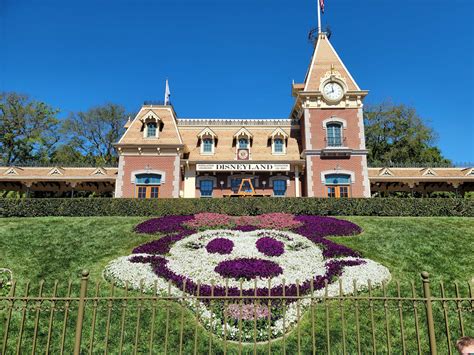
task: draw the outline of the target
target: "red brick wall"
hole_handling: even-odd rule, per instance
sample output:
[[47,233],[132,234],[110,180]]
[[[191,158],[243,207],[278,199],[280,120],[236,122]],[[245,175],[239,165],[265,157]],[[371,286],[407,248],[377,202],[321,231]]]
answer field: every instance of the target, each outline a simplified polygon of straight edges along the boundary
[[[359,125],[358,109],[310,109],[310,127],[312,147],[313,150],[318,150],[326,148],[326,131],[323,125],[323,121],[332,117],[342,119],[346,121],[346,126],[343,130],[343,138],[344,136],[343,146],[352,149],[359,150],[361,147],[361,128]],[[321,179],[321,171],[338,170],[354,172],[354,180],[351,184],[351,197],[364,197],[364,180],[367,173],[366,168],[362,166],[363,158],[361,155],[352,155],[349,159],[331,158],[321,159],[320,155],[315,155],[310,158],[312,162],[312,185],[313,193],[315,197],[327,197],[327,191],[325,185]]]
[[321,171],[335,170],[336,166],[340,171],[350,171],[354,173],[355,182],[351,182],[351,197],[364,197],[364,188],[363,183],[364,179],[362,167],[362,156],[352,156],[348,159],[321,159],[320,156],[312,156],[313,185],[312,183],[314,197],[327,197],[327,192],[325,184],[321,180]]
[[344,119],[347,123],[347,127],[343,131],[343,137],[345,137],[344,146],[355,149],[360,149],[360,139],[359,135],[360,133],[358,113],[358,109],[310,109],[310,118],[311,130],[310,128],[312,143],[312,149],[320,149],[326,147],[326,143],[325,139],[326,135],[326,131],[323,127],[322,121],[332,117]]
[[127,198],[136,197],[136,187],[131,181],[131,177],[132,171],[144,170],[147,165],[150,170],[159,170],[165,172],[166,176],[165,181],[160,188],[160,197],[165,198],[169,198],[173,197],[173,192],[175,187],[173,183],[175,178],[175,156],[124,156],[124,173],[123,178],[122,197]]

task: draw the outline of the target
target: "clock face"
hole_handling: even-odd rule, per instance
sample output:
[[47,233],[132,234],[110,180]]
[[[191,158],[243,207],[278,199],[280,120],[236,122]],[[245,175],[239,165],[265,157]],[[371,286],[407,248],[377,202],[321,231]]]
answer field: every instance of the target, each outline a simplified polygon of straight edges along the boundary
[[248,150],[243,149],[238,151],[238,158],[241,160],[248,160],[249,156]]
[[335,82],[329,82],[324,86],[323,91],[324,96],[329,100],[333,101],[337,101],[341,99],[343,95],[344,91],[342,87],[339,83]]

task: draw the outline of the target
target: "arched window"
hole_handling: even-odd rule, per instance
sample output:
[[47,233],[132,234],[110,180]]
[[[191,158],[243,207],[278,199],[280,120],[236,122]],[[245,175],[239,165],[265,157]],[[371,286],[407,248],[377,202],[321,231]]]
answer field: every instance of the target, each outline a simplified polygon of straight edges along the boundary
[[137,198],[159,198],[159,190],[161,183],[161,175],[155,174],[144,173],[135,175],[135,183],[137,191]]
[[148,122],[146,125],[146,137],[150,138],[151,137],[156,137],[157,135],[157,123],[155,122]]
[[326,174],[325,177],[325,182],[327,190],[327,196],[335,198],[346,197],[350,197],[350,190],[351,176],[347,174]]
[[330,147],[338,147],[342,146],[342,125],[339,123],[328,123],[326,127],[327,133],[327,146]]

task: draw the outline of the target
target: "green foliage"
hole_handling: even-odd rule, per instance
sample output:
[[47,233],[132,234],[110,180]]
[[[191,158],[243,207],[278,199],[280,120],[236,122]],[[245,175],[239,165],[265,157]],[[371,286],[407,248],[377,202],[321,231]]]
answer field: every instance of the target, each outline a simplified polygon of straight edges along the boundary
[[58,122],[56,115],[59,111],[42,102],[31,100],[28,96],[15,93],[0,93],[0,162],[5,165],[17,164],[24,164],[33,161],[41,162],[48,160],[50,151],[59,140],[57,133]]
[[434,144],[436,140],[436,135],[433,129],[427,125],[424,121],[417,113],[415,109],[402,104],[396,105],[389,103],[382,103],[382,104],[364,107],[364,117],[366,144],[369,150],[368,161],[370,165],[379,164],[397,164],[410,163],[414,164],[419,163],[423,164],[428,163],[445,164],[451,162],[442,156],[441,151]]
[[473,199],[445,198],[416,199],[412,198],[401,199],[395,198],[353,199],[283,198],[195,199],[163,199],[149,200],[135,199],[85,198],[63,199],[46,198],[44,199],[0,199],[0,216],[9,217],[15,216],[24,217],[55,216],[152,216],[192,214],[202,212],[210,212],[223,213],[231,215],[256,215],[273,212],[285,212],[297,214],[331,215],[396,216],[474,216],[474,203]]
[[123,126],[127,118],[124,107],[114,104],[108,104],[92,108],[85,112],[80,112],[73,114],[65,121],[61,130],[64,135],[67,136],[67,144],[69,148],[62,148],[64,154],[58,153],[58,158],[61,157],[67,159],[69,154],[68,149],[73,150],[73,155],[79,155],[79,158],[91,164],[101,165],[113,163],[117,163],[117,156],[114,149],[113,144],[118,141],[123,131]]

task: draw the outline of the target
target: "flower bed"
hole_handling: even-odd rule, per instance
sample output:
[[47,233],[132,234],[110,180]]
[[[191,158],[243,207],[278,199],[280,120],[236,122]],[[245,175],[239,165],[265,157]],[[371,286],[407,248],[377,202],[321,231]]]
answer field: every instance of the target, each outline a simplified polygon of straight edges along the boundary
[[[290,329],[298,320],[294,298],[287,299],[284,306],[276,299],[269,304],[263,304],[257,299],[244,298],[251,296],[295,296],[321,293],[327,283],[329,294],[340,292],[337,280],[341,280],[343,292],[352,292],[354,277],[359,285],[366,284],[369,278],[374,286],[391,277],[388,270],[381,265],[360,256],[356,251],[328,240],[327,235],[353,235],[361,232],[360,227],[350,222],[328,217],[306,216],[296,216],[285,214],[272,214],[255,217],[236,217],[214,214],[201,214],[194,216],[170,216],[148,220],[136,226],[135,231],[148,234],[161,233],[161,238],[135,248],[132,255],[114,260],[105,268],[104,276],[121,287],[126,283],[131,287],[138,289],[141,283],[145,290],[150,291],[156,288],[158,292],[167,293],[171,283],[171,293],[179,296],[182,292],[203,297],[199,302],[187,298],[187,305],[197,313],[205,326],[221,336],[223,328],[228,329],[228,338],[237,339],[238,321],[243,322],[243,340],[254,338],[251,324],[258,319],[259,329],[257,340],[264,340],[277,337]],[[211,296],[245,297],[227,306],[224,300],[214,300],[211,313],[209,306]],[[282,320],[282,306],[286,311],[286,325]],[[306,298],[299,303],[303,309],[308,306]]]

